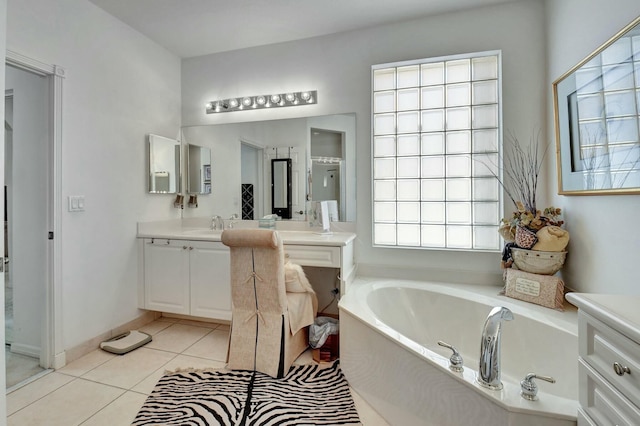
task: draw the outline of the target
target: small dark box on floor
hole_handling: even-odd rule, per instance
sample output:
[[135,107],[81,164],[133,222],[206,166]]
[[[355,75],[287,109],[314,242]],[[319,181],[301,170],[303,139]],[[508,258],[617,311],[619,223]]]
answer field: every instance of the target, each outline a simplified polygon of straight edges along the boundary
[[319,362],[331,362],[335,360],[339,357],[339,334],[334,334],[328,336],[326,341],[320,348],[312,349],[312,356],[314,361]]

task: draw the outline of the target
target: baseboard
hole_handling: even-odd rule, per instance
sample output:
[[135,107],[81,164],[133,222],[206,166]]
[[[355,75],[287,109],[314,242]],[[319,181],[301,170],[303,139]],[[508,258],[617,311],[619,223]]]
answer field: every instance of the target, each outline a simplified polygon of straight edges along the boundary
[[195,321],[215,324],[230,325],[232,321],[207,318],[194,316],[180,314],[166,313],[161,313],[161,316],[165,318],[181,319]]
[[57,369],[64,367],[66,364],[66,352],[64,351],[60,353],[55,355],[54,356],[53,365],[50,366],[50,368]]
[[35,346],[17,343],[11,343],[11,352],[14,353],[24,355],[35,358],[40,358],[41,348]]
[[61,358],[55,361],[62,361],[63,365],[57,365],[57,362],[55,368],[60,368],[99,348],[100,343],[122,333],[133,329],[137,329],[157,319],[162,315],[158,312],[150,311],[146,311],[137,318],[92,338],[72,348],[66,350]]

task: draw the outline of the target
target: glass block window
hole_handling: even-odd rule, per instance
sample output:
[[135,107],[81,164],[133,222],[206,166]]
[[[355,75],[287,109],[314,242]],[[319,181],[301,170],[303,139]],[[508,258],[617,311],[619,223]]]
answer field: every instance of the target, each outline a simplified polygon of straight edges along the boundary
[[473,250],[500,250],[498,227],[502,210],[502,192],[498,183],[501,142],[501,59],[499,51],[372,66],[372,104],[373,242],[377,246]]
[[640,35],[633,31],[619,39],[576,71],[575,81],[576,91],[570,98],[570,113],[578,123],[571,129],[578,146],[572,146],[571,171],[583,173],[584,187],[589,189],[606,188],[620,188],[638,186],[633,171],[640,162]]

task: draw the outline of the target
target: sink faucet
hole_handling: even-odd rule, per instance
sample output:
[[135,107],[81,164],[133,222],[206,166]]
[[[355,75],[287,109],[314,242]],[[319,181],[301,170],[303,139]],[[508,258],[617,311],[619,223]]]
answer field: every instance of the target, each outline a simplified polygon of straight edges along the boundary
[[209,227],[213,230],[224,230],[224,222],[221,216],[217,215],[212,217],[211,226]]
[[514,319],[513,314],[510,310],[504,307],[494,307],[490,312],[484,324],[481,341],[481,348],[477,381],[482,386],[495,390],[500,390],[503,386],[501,382],[501,363],[500,348],[501,326],[503,321],[509,321]]
[[239,218],[237,214],[233,213],[229,219],[230,223],[229,221],[228,228],[230,229],[234,228],[234,225],[238,222],[236,222],[238,219]]

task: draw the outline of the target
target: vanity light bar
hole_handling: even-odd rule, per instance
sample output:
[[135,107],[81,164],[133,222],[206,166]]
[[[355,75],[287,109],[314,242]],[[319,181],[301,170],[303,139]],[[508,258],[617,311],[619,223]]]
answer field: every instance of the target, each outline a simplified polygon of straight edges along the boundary
[[208,114],[247,110],[307,105],[317,103],[317,90],[310,91],[292,92],[277,94],[250,96],[218,100],[210,102],[206,105],[206,113]]

